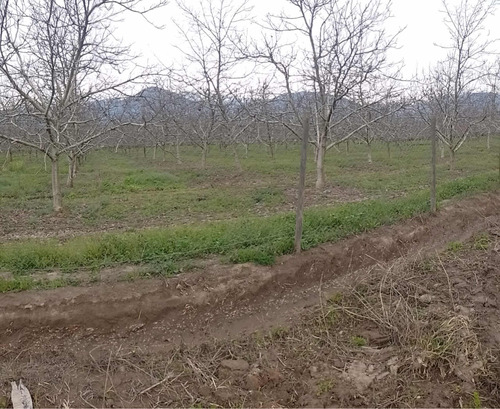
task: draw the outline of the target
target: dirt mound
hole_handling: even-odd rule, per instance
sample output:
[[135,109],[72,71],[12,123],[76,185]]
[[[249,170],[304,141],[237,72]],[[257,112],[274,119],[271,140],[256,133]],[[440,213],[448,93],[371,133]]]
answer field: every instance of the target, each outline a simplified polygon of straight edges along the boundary
[[[465,239],[488,224],[488,216],[497,215],[500,209],[500,194],[491,194],[452,204],[444,209],[436,216],[419,217],[397,226],[389,226],[330,245],[324,245],[297,256],[285,256],[273,267],[254,266],[250,264],[226,266],[215,264],[195,273],[183,274],[171,279],[156,279],[133,282],[123,282],[85,287],[70,287],[47,291],[33,291],[3,295],[0,301],[0,328],[14,330],[28,327],[78,325],[106,329],[127,326],[132,320],[147,324],[160,320],[181,318],[184,326],[186,313],[196,317],[202,316],[213,325],[213,315],[219,315],[225,323],[229,315],[255,314],[262,310],[268,315],[266,303],[276,309],[276,302],[290,305],[305,299],[303,293],[321,281],[325,281],[359,269],[419,251],[443,247],[448,241]],[[200,327],[196,321],[194,330],[205,329],[205,321]]]
[[[61,405],[65,401],[71,406],[335,406],[453,406],[475,404],[478,399],[489,405],[500,403],[497,397],[494,352],[500,345],[497,305],[500,260],[498,256],[499,194],[493,194],[451,204],[436,215],[417,218],[397,226],[387,227],[296,256],[283,257],[278,265],[268,268],[249,265],[217,266],[167,280],[154,280],[4,295],[0,301],[0,371],[3,375],[0,390],[0,407],[12,379],[21,378],[32,389],[37,407]],[[444,255],[425,258],[430,253],[449,247]],[[471,240],[464,246],[456,243]]]

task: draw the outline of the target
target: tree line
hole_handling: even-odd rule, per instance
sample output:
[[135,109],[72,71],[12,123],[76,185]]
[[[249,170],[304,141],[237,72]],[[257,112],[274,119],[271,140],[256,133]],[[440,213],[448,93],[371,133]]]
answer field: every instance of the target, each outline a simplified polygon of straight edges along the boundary
[[[390,2],[383,0],[282,0],[284,12],[256,21],[252,20],[252,10],[247,1],[203,0],[195,7],[182,0],[175,2],[181,17],[176,27],[183,41],[179,48],[183,62],[175,66],[141,67],[130,47],[117,42],[113,35],[115,21],[128,13],[136,13],[147,19],[151,12],[165,6],[164,0],[38,0],[22,1],[0,0],[0,147],[8,156],[15,145],[41,152],[51,162],[53,207],[56,212],[62,208],[59,168],[62,157],[68,162],[68,186],[72,185],[80,158],[96,147],[150,146],[181,162],[180,146],[188,144],[199,148],[202,168],[206,166],[210,147],[217,145],[232,152],[236,168],[241,168],[238,146],[247,147],[254,143],[264,144],[272,157],[278,143],[301,141],[306,117],[309,125],[308,143],[315,148],[316,187],[321,190],[325,183],[324,163],[329,151],[355,138],[369,146],[367,161],[371,162],[371,144],[377,139],[389,143],[427,137],[429,127],[435,119],[437,136],[442,147],[449,150],[451,168],[456,153],[471,135],[484,134],[489,142],[500,128],[497,83],[500,77],[500,62],[491,60],[496,40],[488,37],[486,22],[496,9],[496,0],[442,0],[443,20],[449,35],[439,46],[446,50],[446,56],[420,75],[410,79],[403,78],[400,63],[389,60],[389,52],[396,47],[400,31],[389,32]],[[248,34],[248,21],[262,28],[258,36]]]

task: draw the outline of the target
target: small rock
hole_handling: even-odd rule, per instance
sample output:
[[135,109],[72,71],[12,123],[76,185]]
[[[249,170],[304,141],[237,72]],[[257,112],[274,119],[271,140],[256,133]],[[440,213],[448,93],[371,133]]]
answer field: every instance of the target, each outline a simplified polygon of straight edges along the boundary
[[342,360],[335,358],[332,362],[333,366],[340,369],[340,368],[344,368],[344,362],[343,364]]
[[395,375],[393,376],[397,375],[398,370],[401,365],[399,364],[398,363],[399,358],[396,356],[388,360],[386,364],[390,371],[390,374]]
[[33,305],[29,304],[28,304],[24,306],[24,309],[27,309],[32,310],[33,309]]
[[232,370],[245,371],[249,369],[249,365],[247,361],[241,359],[237,359],[235,360],[225,360],[221,361],[221,367],[226,368]]
[[433,299],[432,295],[428,294],[424,294],[419,297],[419,301],[420,301],[427,304],[431,303]]
[[309,369],[310,376],[314,378],[318,376],[318,368],[315,366],[311,366]]
[[372,383],[376,377],[382,371],[375,371],[371,373],[367,373],[368,367],[364,362],[360,361],[355,361],[350,364],[348,369],[344,376],[346,376],[355,386],[359,393],[363,393]]

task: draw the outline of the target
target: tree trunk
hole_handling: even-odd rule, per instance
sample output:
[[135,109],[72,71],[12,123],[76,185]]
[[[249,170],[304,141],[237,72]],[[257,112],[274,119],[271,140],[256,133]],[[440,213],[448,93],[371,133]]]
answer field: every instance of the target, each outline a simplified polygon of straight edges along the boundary
[[491,134],[491,130],[488,130],[487,135],[487,148],[489,151],[491,147],[490,140]]
[[75,156],[68,156],[69,163],[68,164],[68,175],[66,185],[71,188],[74,186],[74,179],[76,175],[77,167],[77,162],[79,158]]
[[157,145],[155,145],[153,149],[153,161],[156,160],[156,155]]
[[294,246],[296,253],[301,253],[301,246],[303,226],[303,212],[305,196],[305,183],[306,175],[307,153],[307,147],[309,136],[309,117],[307,114],[303,122],[304,123],[303,134],[301,149],[300,171],[297,202],[296,209],[296,218],[295,235]]
[[240,162],[239,157],[237,150],[237,146],[235,145],[233,145],[233,153],[236,167],[239,172],[242,172],[242,167]]
[[452,171],[454,170],[455,164],[455,151],[450,146],[450,161],[449,170]]
[[182,164],[182,162],[180,152],[180,144],[178,138],[176,140],[176,160],[178,165]]
[[316,168],[317,174],[316,185],[316,189],[320,190],[323,189],[325,182],[324,161],[324,157],[326,152],[326,141],[321,140],[319,144],[318,143],[317,151],[317,155]]
[[247,160],[248,156],[248,144],[246,143],[243,144],[245,151],[245,157]]
[[62,199],[59,180],[58,157],[56,154],[51,159],[52,177],[51,182],[52,180],[52,186],[53,208],[54,212],[60,212],[62,209]]
[[146,146],[143,146],[143,153],[145,159],[147,157],[146,150]]
[[440,156],[441,159],[444,159],[445,155],[445,150],[443,142],[442,144],[441,142],[440,147],[441,151]]
[[368,163],[371,164],[372,164],[372,148],[371,143],[368,143]]
[[9,145],[8,152],[9,162],[12,162],[13,160],[13,156],[11,147]]
[[350,151],[350,143],[349,139],[347,139],[346,144],[346,153],[349,153]]
[[391,151],[390,142],[387,142],[387,148],[388,158],[391,159]]
[[207,155],[208,147],[206,143],[203,143],[202,150],[202,156],[201,165],[202,169],[205,169],[206,167]]
[[74,185],[73,180],[74,182],[73,175],[74,177],[73,170],[73,159],[71,158],[69,158],[68,168],[68,172],[67,181],[66,183],[67,187],[72,188]]
[[432,120],[431,127],[431,181],[430,202],[431,212],[435,213],[437,209],[436,182],[437,184],[436,163],[436,117],[434,116]]

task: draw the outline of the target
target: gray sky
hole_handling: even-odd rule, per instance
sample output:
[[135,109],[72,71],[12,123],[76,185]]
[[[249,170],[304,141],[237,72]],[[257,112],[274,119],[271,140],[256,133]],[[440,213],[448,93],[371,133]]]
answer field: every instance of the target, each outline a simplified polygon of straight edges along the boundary
[[[387,26],[390,31],[395,31],[399,28],[407,27],[400,36],[398,42],[400,49],[391,52],[390,58],[396,61],[404,61],[405,67],[404,71],[405,77],[409,77],[433,64],[440,58],[446,53],[434,43],[444,44],[448,41],[446,28],[443,23],[444,14],[439,11],[443,9],[440,0],[392,0],[392,18],[388,22]],[[164,30],[159,30],[147,24],[140,16],[129,16],[119,27],[117,35],[123,39],[125,43],[132,43],[134,51],[141,54],[148,62],[154,62],[159,60],[167,65],[180,61],[181,57],[179,51],[175,49],[174,44],[180,44],[180,38],[172,19],[179,21],[179,15],[174,0],[162,10],[155,11],[150,18],[157,23],[164,25]],[[249,0],[249,4],[253,6],[253,12],[258,18],[283,9],[284,0]],[[487,22],[487,28],[490,33],[490,38],[500,38],[500,25],[495,23],[499,20],[494,16],[490,16]],[[205,0],[187,0],[188,4],[198,5]]]

